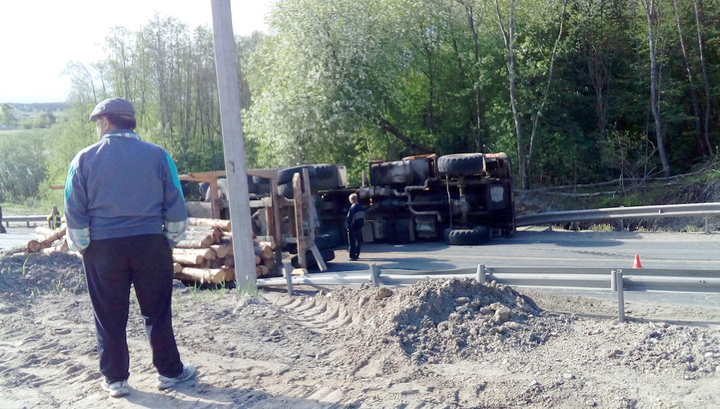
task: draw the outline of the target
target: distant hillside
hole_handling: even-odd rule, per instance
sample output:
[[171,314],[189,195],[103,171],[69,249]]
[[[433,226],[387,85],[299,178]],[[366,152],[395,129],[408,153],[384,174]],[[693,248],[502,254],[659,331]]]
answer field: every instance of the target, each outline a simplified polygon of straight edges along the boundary
[[29,113],[36,112],[53,111],[57,111],[62,110],[68,108],[68,104],[65,102],[54,102],[50,103],[7,103],[19,111]]

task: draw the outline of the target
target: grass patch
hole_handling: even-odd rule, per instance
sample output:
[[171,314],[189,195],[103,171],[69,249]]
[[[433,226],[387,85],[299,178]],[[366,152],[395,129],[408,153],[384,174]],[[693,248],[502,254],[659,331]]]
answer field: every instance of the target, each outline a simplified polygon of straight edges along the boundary
[[50,214],[50,210],[47,209],[47,207],[40,204],[38,200],[29,200],[28,203],[24,204],[11,203],[7,202],[0,203],[0,207],[2,207],[3,216],[22,216],[44,214]]
[[611,232],[615,230],[615,228],[611,225],[606,223],[604,224],[597,224],[592,226],[592,231],[595,232]]
[[235,292],[237,298],[241,298],[246,297],[254,299],[258,299],[263,295],[263,290],[256,286],[251,285],[247,284],[243,287],[239,286],[236,280],[235,285]]

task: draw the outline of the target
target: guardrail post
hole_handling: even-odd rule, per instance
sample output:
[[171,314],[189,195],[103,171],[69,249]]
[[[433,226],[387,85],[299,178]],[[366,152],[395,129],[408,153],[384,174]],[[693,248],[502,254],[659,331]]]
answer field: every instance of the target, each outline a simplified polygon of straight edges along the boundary
[[704,219],[705,219],[704,233],[706,234],[710,234],[710,231],[708,221],[708,216],[706,215]]
[[477,268],[476,277],[476,278],[479,283],[483,283],[486,282],[486,268],[484,264],[479,264]]
[[293,268],[291,264],[292,263],[286,262],[284,263],[283,264],[283,272],[285,276],[286,279],[288,295],[293,297],[294,293],[292,280],[291,273]]
[[379,287],[380,284],[379,281],[380,270],[374,262],[370,266],[370,278],[372,283],[374,287]]
[[617,292],[618,296],[618,316],[620,323],[625,321],[624,301],[624,297],[623,276],[622,269],[612,269],[611,272],[611,290]]

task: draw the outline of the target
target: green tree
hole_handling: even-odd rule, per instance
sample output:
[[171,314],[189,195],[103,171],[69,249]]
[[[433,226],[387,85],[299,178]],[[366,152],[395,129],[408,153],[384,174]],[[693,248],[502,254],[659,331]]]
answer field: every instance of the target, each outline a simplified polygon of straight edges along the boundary
[[56,135],[52,130],[29,130],[0,136],[0,201],[6,201],[18,203],[22,203],[38,195],[38,187],[45,178],[48,152],[48,142]]
[[14,112],[15,110],[11,105],[7,104],[2,104],[0,107],[0,122],[9,126],[13,126],[17,124],[17,118]]

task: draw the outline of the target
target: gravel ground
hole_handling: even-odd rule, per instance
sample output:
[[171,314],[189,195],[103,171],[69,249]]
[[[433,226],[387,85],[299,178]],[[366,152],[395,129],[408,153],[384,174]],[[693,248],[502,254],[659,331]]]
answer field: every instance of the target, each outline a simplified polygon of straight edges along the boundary
[[253,298],[230,289],[198,290],[176,283],[173,303],[175,332],[184,361],[199,366],[199,378],[164,393],[155,389],[155,376],[139,310],[134,303],[127,331],[131,354],[130,396],[115,400],[100,389],[93,320],[80,260],[71,255],[56,253],[49,256],[11,257],[0,259],[0,405],[5,408],[137,408],[506,408],[510,407],[555,408],[599,407],[606,408],[716,408],[720,398],[720,310],[711,308],[671,307],[628,302],[628,322],[617,322],[615,304],[609,300],[528,291],[521,293],[505,285],[479,284],[471,280],[426,281],[402,288],[336,287],[321,290],[305,288],[292,298],[279,291],[266,291]]

